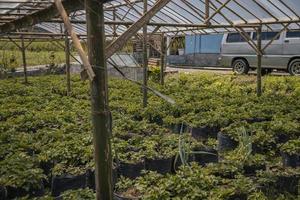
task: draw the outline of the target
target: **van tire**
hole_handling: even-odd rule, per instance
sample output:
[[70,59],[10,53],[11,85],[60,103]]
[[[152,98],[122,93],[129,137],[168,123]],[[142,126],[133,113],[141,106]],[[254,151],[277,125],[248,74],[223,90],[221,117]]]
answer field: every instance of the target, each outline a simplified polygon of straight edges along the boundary
[[296,59],[292,60],[289,64],[288,69],[289,74],[290,72],[290,75],[295,76],[299,76],[300,74],[300,59]]
[[233,61],[232,66],[233,71],[238,74],[248,74],[250,68],[248,62],[244,59],[237,59]]

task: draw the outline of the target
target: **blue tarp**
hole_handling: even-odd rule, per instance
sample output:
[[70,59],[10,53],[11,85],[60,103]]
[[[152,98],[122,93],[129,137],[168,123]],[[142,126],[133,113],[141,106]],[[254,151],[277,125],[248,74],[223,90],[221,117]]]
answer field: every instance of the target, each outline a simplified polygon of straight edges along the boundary
[[185,54],[202,53],[220,53],[221,43],[223,35],[221,34],[212,34],[210,35],[186,35],[185,40]]

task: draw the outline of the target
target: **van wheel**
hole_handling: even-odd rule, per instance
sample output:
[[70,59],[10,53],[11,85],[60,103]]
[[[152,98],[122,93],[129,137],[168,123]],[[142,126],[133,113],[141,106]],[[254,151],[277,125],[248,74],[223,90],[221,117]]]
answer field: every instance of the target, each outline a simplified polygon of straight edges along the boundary
[[288,71],[291,75],[296,76],[294,75],[299,76],[300,74],[300,59],[296,59],[294,60],[289,64]]
[[234,61],[232,65],[233,71],[237,73],[238,74],[247,74],[249,71],[249,66],[246,60],[242,59],[238,59]]

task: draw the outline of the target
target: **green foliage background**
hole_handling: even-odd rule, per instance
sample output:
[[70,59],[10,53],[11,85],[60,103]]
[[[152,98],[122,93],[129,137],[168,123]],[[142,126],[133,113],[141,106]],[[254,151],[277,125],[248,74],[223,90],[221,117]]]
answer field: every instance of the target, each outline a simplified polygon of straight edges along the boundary
[[[32,42],[28,47],[26,51],[26,56],[27,66],[44,65],[50,64],[54,62],[54,64],[60,64],[65,62],[65,53],[63,49],[56,45],[50,42]],[[13,43],[9,41],[0,41],[0,67],[9,69],[14,68],[22,67],[23,65],[22,56],[21,52],[17,46]],[[64,41],[57,41],[62,45],[64,45]],[[25,46],[28,45],[28,42],[25,42]],[[54,55],[54,59],[51,58],[51,55]],[[70,50],[74,53],[74,48]],[[71,56],[71,61],[75,61],[74,60]]]

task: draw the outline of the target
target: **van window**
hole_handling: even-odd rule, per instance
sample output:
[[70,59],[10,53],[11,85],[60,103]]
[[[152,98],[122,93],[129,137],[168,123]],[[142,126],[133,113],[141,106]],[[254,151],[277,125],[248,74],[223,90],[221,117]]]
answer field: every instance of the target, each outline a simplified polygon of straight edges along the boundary
[[[280,32],[262,32],[261,36],[262,38],[262,40],[271,40]],[[254,32],[253,37],[254,40],[257,40],[257,34],[258,33]],[[279,40],[280,36],[279,34],[275,39],[275,40]]]
[[[244,38],[244,37],[241,36],[240,33],[229,33],[226,40],[227,43],[243,42],[247,42],[246,41]],[[249,31],[247,34],[250,36],[250,35]]]
[[286,35],[286,38],[300,38],[300,31],[288,31]]

